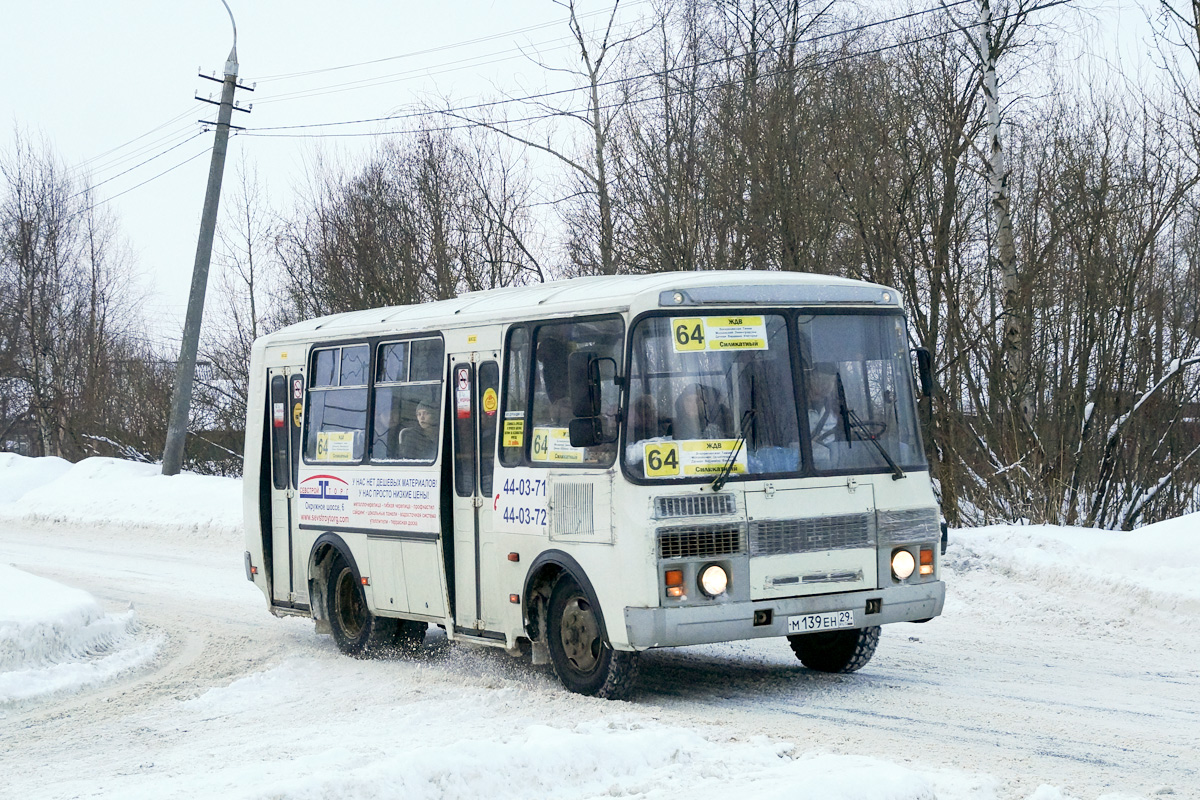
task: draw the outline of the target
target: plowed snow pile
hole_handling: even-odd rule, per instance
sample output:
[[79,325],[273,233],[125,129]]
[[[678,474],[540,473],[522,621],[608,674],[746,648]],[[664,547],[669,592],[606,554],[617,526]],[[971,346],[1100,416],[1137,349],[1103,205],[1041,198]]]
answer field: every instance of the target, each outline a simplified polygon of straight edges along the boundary
[[134,640],[137,626],[135,613],[131,610],[117,614],[106,614],[97,602],[87,593],[0,564],[0,704],[58,692],[70,692],[102,683],[115,676],[143,665],[153,657],[156,647],[153,641],[139,643]]

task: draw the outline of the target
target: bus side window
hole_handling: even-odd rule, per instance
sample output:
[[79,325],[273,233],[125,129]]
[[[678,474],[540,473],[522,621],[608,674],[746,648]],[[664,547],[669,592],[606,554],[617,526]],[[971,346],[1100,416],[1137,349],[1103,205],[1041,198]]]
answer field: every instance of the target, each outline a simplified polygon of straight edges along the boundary
[[315,351],[312,357],[312,382],[309,388],[309,400],[306,420],[305,459],[310,462],[343,463],[358,463],[364,455],[367,417],[367,400],[370,354],[368,344],[329,348]]
[[431,338],[380,344],[377,355],[374,388],[374,411],[370,457],[373,462],[430,464],[436,459],[440,440],[441,378],[442,339]]
[[528,328],[521,326],[510,329],[505,359],[505,385],[501,434],[500,460],[505,467],[523,464],[527,432],[526,420],[530,367],[530,340]]

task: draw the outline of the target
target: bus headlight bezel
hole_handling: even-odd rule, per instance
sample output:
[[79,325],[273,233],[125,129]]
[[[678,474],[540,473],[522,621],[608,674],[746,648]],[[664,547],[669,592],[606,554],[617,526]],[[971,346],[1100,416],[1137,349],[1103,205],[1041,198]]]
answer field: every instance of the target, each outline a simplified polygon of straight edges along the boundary
[[706,597],[715,598],[727,593],[729,585],[729,571],[723,566],[716,563],[709,563],[702,567],[697,574],[697,586]]

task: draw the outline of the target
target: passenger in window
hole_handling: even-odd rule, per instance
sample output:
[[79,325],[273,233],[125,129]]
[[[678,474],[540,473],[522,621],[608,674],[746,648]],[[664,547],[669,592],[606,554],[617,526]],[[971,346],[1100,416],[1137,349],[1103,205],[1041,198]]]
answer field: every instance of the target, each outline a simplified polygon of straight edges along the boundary
[[438,410],[432,403],[420,402],[416,409],[416,417],[417,425],[405,428],[400,433],[398,445],[398,455],[400,459],[429,461],[435,458],[437,451],[438,425]]
[[676,439],[720,439],[731,438],[732,428],[730,413],[727,407],[722,403],[720,392],[713,387],[697,383],[686,388],[677,399],[675,404],[676,414],[673,427]]

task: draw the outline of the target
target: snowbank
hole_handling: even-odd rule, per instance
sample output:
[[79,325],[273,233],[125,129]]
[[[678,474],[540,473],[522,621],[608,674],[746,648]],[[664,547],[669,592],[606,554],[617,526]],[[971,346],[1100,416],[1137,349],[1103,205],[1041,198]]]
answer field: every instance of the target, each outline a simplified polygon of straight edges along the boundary
[[1040,582],[1073,584],[1136,597],[1158,606],[1183,610],[1200,608],[1200,584],[1195,581],[1194,565],[1200,562],[1200,514],[1193,514],[1126,532],[1041,525],[1029,526],[998,526],[952,530],[948,564],[960,571],[987,566],[1003,574],[1037,578]]
[[197,535],[231,539],[241,537],[241,483],[240,479],[184,474],[169,477],[161,475],[161,466],[104,458],[90,458],[73,465],[58,458],[32,458],[6,453],[0,455],[0,519],[25,522],[117,526],[129,528],[170,529]]
[[156,650],[156,642],[137,642],[134,635],[137,629],[136,614],[131,610],[118,614],[107,614],[88,593],[0,564],[0,704],[99,684],[124,671],[138,667],[152,658]]

